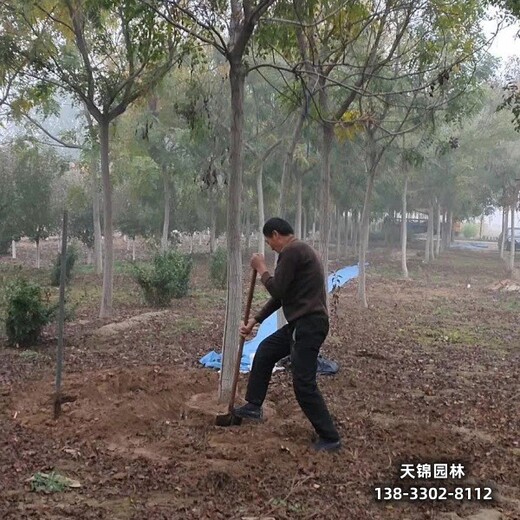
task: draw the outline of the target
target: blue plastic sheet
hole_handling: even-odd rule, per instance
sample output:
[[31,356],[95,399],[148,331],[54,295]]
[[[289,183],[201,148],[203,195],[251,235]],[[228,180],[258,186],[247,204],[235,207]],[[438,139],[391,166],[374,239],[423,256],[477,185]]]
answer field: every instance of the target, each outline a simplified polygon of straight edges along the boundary
[[[244,345],[240,369],[243,372],[249,372],[251,368],[253,358],[261,341],[273,333],[277,330],[277,318],[275,312],[265,319],[258,329],[256,336],[251,340],[247,341]],[[342,286],[351,279],[357,277],[359,272],[358,266],[347,266],[329,275],[328,280],[328,293],[332,292],[333,288]],[[221,365],[222,355],[214,351],[211,351],[199,360],[201,364],[208,368],[220,369]]]

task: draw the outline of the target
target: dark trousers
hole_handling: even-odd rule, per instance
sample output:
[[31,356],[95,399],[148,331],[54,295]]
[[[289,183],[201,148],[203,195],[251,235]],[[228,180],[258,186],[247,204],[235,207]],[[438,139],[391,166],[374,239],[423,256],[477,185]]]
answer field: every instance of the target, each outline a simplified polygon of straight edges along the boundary
[[320,348],[328,333],[329,327],[328,317],[324,314],[312,314],[303,317],[283,327],[262,341],[259,346],[255,355],[248,383],[245,399],[250,403],[261,406],[265,398],[274,366],[279,360],[290,354],[294,391],[298,403],[320,437],[324,439],[334,441],[339,440],[339,435],[316,383],[317,361]]

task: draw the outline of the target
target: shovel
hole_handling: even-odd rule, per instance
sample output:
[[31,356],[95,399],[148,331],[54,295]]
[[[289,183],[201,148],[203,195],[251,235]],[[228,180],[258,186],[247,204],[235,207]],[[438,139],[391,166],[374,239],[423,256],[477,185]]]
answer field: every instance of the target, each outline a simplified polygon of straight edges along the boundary
[[[227,426],[240,425],[242,422],[242,418],[235,416],[233,412],[240,369],[242,355],[245,338],[241,336],[235,364],[234,376],[228,408],[228,413],[217,415],[215,422],[216,426]],[[254,269],[252,272],[251,279],[244,317],[244,324],[248,324],[256,280],[257,273]]]

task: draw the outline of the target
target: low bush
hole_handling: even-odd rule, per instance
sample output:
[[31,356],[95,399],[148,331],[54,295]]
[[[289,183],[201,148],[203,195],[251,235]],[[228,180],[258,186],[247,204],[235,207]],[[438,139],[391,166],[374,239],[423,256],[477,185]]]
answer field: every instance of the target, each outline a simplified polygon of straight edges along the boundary
[[[67,249],[66,258],[66,269],[65,278],[67,286],[72,278],[72,274],[75,263],[78,258],[78,253],[77,249],[74,245],[70,245]],[[51,285],[56,287],[60,285],[61,267],[61,252],[57,257],[52,270],[51,275]]]
[[29,347],[35,345],[38,341],[43,327],[49,323],[55,315],[57,309],[56,305],[52,306],[44,303],[43,299],[42,288],[37,284],[21,279],[17,279],[7,287],[6,296],[6,300],[7,314],[5,324],[9,346]]
[[226,288],[227,280],[227,253],[223,248],[219,248],[211,255],[210,264],[210,276],[211,280],[215,287],[222,289]]
[[133,268],[133,274],[134,278],[143,291],[144,297],[148,304],[155,307],[164,307],[168,306],[173,298],[179,298],[183,297],[188,293],[189,281],[192,265],[192,261],[190,257],[177,251],[168,251],[155,255],[152,265],[144,266],[135,265]]

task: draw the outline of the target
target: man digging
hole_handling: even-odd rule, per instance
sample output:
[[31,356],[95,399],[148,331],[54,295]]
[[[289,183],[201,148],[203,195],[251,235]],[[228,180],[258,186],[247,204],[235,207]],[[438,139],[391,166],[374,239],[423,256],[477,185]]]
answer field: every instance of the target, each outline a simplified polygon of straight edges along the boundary
[[260,343],[254,358],[245,398],[247,404],[234,410],[234,414],[239,417],[256,420],[262,419],[262,408],[274,366],[281,359],[290,355],[295,396],[302,410],[313,426],[319,438],[312,445],[316,451],[335,451],[341,448],[341,441],[316,382],[317,360],[320,348],[328,333],[329,325],[323,266],[315,250],[306,243],[295,238],[291,224],[280,218],[271,218],[264,224],[263,233],[268,246],[279,254],[274,276],[268,272],[263,254],[252,254],[251,267],[256,270],[271,297],[256,316],[240,327],[240,335],[249,336],[255,326],[281,307],[288,323]]

